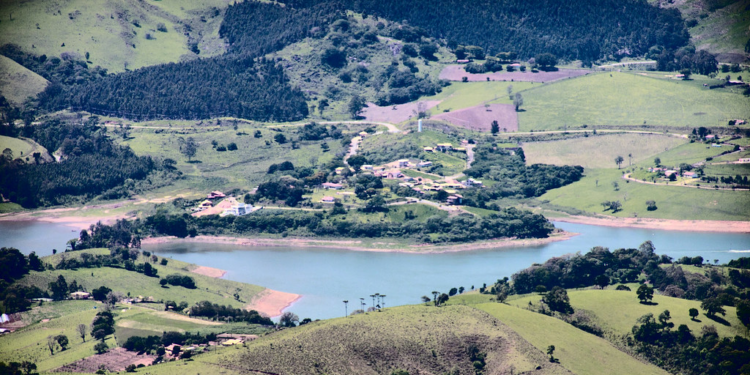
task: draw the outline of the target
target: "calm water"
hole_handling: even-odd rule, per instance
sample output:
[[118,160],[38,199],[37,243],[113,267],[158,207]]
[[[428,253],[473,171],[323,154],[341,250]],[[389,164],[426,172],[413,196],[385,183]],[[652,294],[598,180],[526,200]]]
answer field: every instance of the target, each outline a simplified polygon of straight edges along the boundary
[[[587,251],[594,246],[605,246],[610,248],[635,247],[647,240],[653,240],[658,254],[667,254],[675,258],[700,255],[709,260],[718,259],[722,263],[744,256],[750,256],[750,234],[697,233],[608,227],[563,223],[555,223],[559,228],[582,234],[569,240],[538,246],[439,254],[415,254],[364,252],[328,249],[242,247],[237,245],[198,243],[176,243],[147,246],[143,249],[179,260],[227,270],[226,278],[303,295],[289,310],[298,314],[302,318],[327,318],[344,315],[343,300],[349,300],[349,311],[357,308],[361,297],[370,305],[369,295],[376,293],[386,294],[386,306],[417,303],[422,295],[429,295],[434,289],[445,293],[452,287],[480,287],[484,282],[489,283],[554,256]],[[63,249],[66,241],[76,235],[69,228],[55,224],[37,223],[14,223],[0,222],[0,246],[15,246],[27,253],[33,250],[42,255],[50,254],[52,248]]]

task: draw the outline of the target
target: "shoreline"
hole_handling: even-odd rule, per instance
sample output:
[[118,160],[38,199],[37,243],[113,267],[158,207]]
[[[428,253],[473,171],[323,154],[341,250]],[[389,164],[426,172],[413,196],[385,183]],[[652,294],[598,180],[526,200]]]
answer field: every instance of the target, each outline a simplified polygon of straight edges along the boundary
[[324,240],[293,238],[274,239],[264,238],[252,238],[225,236],[206,236],[202,235],[191,238],[177,238],[173,236],[157,237],[150,237],[142,240],[142,245],[152,245],[177,242],[198,243],[212,243],[229,244],[250,247],[282,247],[317,248],[338,249],[356,251],[385,252],[433,254],[510,247],[521,247],[541,245],[553,242],[566,240],[579,234],[565,231],[554,233],[550,237],[538,239],[503,239],[448,245],[432,245],[428,244],[408,245],[397,248],[388,248],[368,247],[357,240]]
[[599,217],[573,216],[567,216],[558,218],[548,217],[548,220],[570,223],[603,226],[621,228],[631,228],[679,231],[699,232],[732,233],[750,233],[750,221],[725,221],[703,220],[685,220],[665,219],[643,218]]

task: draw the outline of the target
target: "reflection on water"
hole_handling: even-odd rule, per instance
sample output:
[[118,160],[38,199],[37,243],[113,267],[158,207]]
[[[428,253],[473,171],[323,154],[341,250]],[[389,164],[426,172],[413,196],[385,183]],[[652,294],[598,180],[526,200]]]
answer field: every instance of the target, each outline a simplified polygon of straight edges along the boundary
[[[581,234],[569,240],[536,246],[514,248],[486,249],[456,253],[430,254],[367,252],[327,249],[241,247],[237,245],[201,243],[175,243],[152,245],[143,248],[161,255],[188,262],[228,270],[226,278],[304,295],[289,309],[304,318],[327,318],[343,315],[342,300],[357,301],[359,297],[370,303],[369,295],[376,293],[386,294],[386,306],[418,303],[421,296],[428,295],[434,290],[446,292],[452,287],[478,287],[514,273],[534,263],[541,263],[551,257],[586,251],[595,246],[605,246],[611,249],[635,247],[648,239],[654,242],[658,254],[666,254],[675,258],[700,255],[711,261],[717,259],[722,263],[750,254],[750,234],[701,233],[627,228],[613,228],[579,224],[555,223],[559,228]],[[53,248],[64,249],[66,241],[77,236],[76,231],[64,225],[38,222],[0,222],[0,245],[17,247],[27,254],[34,250],[41,255],[50,255]]]

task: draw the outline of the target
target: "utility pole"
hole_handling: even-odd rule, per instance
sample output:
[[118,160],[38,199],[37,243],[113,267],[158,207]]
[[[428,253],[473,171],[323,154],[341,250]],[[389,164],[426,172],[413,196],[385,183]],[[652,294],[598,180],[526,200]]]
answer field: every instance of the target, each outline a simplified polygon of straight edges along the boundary
[[344,300],[343,302],[345,305],[345,317],[348,317],[348,302],[349,302],[348,300]]

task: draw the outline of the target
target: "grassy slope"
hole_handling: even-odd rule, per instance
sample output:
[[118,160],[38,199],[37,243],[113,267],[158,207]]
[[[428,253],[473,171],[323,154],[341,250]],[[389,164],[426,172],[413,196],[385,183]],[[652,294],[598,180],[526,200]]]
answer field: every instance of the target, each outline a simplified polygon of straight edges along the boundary
[[450,86],[445,87],[441,93],[433,96],[420,98],[420,100],[442,100],[442,102],[430,111],[435,115],[441,113],[445,110],[453,111],[487,103],[511,104],[512,100],[507,96],[507,86],[512,85],[513,93],[536,87],[541,87],[542,84],[530,82],[503,82],[491,81],[489,82],[452,82]]
[[23,158],[30,155],[31,152],[34,148],[34,146],[28,142],[22,139],[5,136],[0,136],[0,150],[4,150],[9,147],[13,153],[14,158]]
[[17,106],[22,105],[28,97],[34,97],[45,88],[48,83],[44,78],[25,68],[9,58],[0,55],[0,95],[5,96],[7,100]]
[[[699,334],[703,325],[714,325],[721,336],[732,337],[738,334],[742,334],[741,324],[737,318],[735,308],[726,306],[726,317],[722,317],[732,325],[726,326],[706,317],[702,311],[697,321],[691,321],[688,312],[690,308],[700,309],[701,302],[670,297],[659,295],[655,295],[653,300],[657,305],[644,305],[639,303],[634,286],[631,291],[616,291],[611,287],[607,290],[569,290],[568,293],[573,309],[582,309],[594,314],[599,324],[605,329],[621,334],[629,333],[639,317],[651,312],[656,317],[665,310],[669,310],[675,327],[685,323],[694,333]],[[537,303],[541,297],[533,294],[509,302],[512,306],[525,307],[530,302]]]
[[[621,172],[616,169],[593,169],[585,172],[585,176],[579,181],[561,188],[552,190],[541,196],[540,200],[546,200],[556,205],[572,207],[589,212],[603,213],[600,202],[618,200],[622,203],[622,210],[613,215],[619,217],[632,217],[634,213],[643,218],[679,219],[684,220],[736,220],[745,221],[750,220],[747,209],[750,205],[750,196],[743,192],[722,191],[665,186],[659,186],[637,183],[627,183],[621,177]],[[654,211],[646,211],[646,200],[656,200],[658,209]],[[619,183],[619,191],[614,190],[612,182]],[[603,214],[611,215],[610,211]]]
[[[458,146],[458,138],[450,136],[440,132],[426,130],[421,133],[414,132],[407,134],[392,134],[386,133],[370,136],[365,139],[360,146],[359,153],[387,151],[391,146],[410,143],[416,146],[424,160],[429,160],[436,164],[439,163],[444,166],[444,174],[449,175],[463,171],[466,165],[466,161],[449,153],[443,153],[421,152],[423,147],[434,147],[438,143],[451,143],[455,146]],[[397,161],[397,157],[393,160],[387,162]]]
[[630,134],[618,134],[616,135],[603,135],[549,142],[524,143],[524,151],[528,164],[541,163],[560,165],[580,165],[586,168],[609,168],[616,166],[614,160],[617,155],[622,156],[625,160],[623,165],[627,166],[629,162],[628,153],[633,155],[632,162],[647,161],[652,161],[654,155],[688,142],[684,139],[662,135]]
[[584,76],[576,79],[566,80],[526,91],[524,95],[524,112],[519,114],[520,131],[539,130],[556,130],[564,126],[597,125],[640,125],[645,123],[651,125],[685,126],[726,125],[726,118],[750,118],[750,99],[728,92],[711,91],[697,86],[693,83],[674,80],[655,79],[634,74],[614,72]]
[[[218,372],[216,365],[224,364],[231,369],[247,372],[252,369],[276,373],[313,374],[348,374],[355,373],[366,374],[389,373],[397,369],[405,369],[412,373],[445,373],[457,367],[463,373],[469,373],[471,366],[466,354],[468,343],[475,343],[481,351],[487,352],[487,370],[508,372],[511,367],[517,372],[534,370],[538,365],[543,368],[534,373],[567,373],[562,367],[549,363],[543,354],[507,327],[485,313],[468,307],[456,306],[441,308],[418,306],[404,306],[387,309],[383,312],[322,321],[263,337],[249,344],[247,349],[239,350],[220,361],[211,361],[208,356],[199,363],[192,363],[187,367],[200,366],[207,372]],[[169,373],[170,366],[152,368],[155,374]]]
[[[94,2],[83,0],[64,2],[45,0],[30,2],[18,0],[3,1],[0,12],[3,21],[0,25],[0,44],[15,43],[30,53],[58,56],[64,52],[73,52],[83,56],[89,51],[92,66],[99,65],[111,71],[123,71],[126,63],[129,69],[168,62],[176,62],[183,56],[193,55],[188,49],[186,36],[175,28],[179,22],[199,17],[195,12],[205,7],[224,7],[230,2],[225,0],[207,0],[192,2],[186,0],[163,2],[149,0],[143,3],[127,0],[116,0],[104,2]],[[167,33],[155,31],[158,23],[164,23],[168,29]],[[154,12],[149,8],[153,4],[166,12]],[[156,38],[148,41],[145,33],[150,33]],[[141,27],[133,25],[133,20],[138,20]],[[217,27],[219,22],[210,21]]]
[[[62,275],[69,284],[74,280],[89,291],[102,286],[133,296],[152,296],[156,300],[164,300],[185,301],[191,304],[205,300],[224,305],[229,305],[239,308],[245,305],[264,289],[263,287],[222,279],[211,278],[188,271],[196,266],[190,264],[169,259],[168,266],[154,265],[160,278],[175,273],[193,277],[198,288],[192,290],[177,286],[162,288],[159,284],[159,278],[148,277],[140,273],[119,269],[106,267],[89,269],[67,270],[59,270],[39,272],[32,272],[18,282],[27,285],[35,285],[45,290],[49,282],[57,279],[58,275]],[[81,252],[57,254],[57,256],[78,256]],[[238,288],[242,302],[236,301],[233,295]],[[84,250],[87,252],[97,253],[107,252],[106,248],[97,250]],[[44,257],[46,261],[55,258]],[[139,262],[144,260],[140,257]]]

